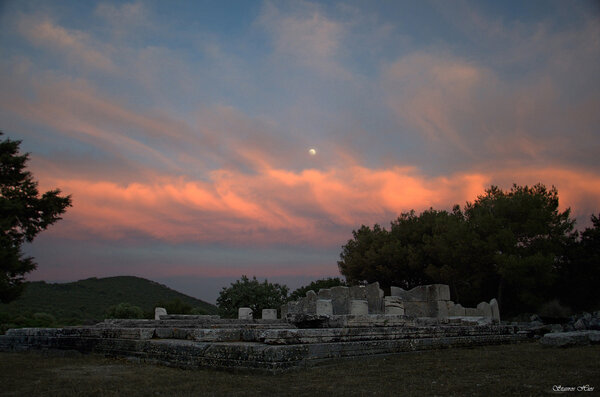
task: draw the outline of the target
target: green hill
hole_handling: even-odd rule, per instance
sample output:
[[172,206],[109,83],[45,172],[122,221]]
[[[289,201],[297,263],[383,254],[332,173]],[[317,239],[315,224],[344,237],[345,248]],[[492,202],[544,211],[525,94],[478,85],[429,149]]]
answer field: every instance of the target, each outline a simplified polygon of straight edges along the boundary
[[142,278],[130,276],[119,276],[104,278],[93,278],[67,283],[28,282],[21,298],[8,304],[0,304],[0,323],[6,329],[7,325],[28,326],[36,326],[35,321],[28,321],[37,318],[42,326],[50,322],[56,325],[71,325],[97,322],[105,318],[106,311],[109,307],[122,303],[128,303],[141,308],[148,317],[152,317],[155,306],[171,302],[187,308],[198,314],[217,314],[216,306],[173,290],[161,284]]

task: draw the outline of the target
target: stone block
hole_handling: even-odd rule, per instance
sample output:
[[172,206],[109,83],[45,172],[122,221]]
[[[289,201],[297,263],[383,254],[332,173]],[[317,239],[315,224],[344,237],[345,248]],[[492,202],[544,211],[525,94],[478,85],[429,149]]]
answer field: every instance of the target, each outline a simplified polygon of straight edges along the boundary
[[368,303],[369,314],[380,314],[384,312],[383,301],[384,293],[382,289],[380,289],[378,281],[374,283],[369,284],[365,287],[366,299]]
[[167,315],[167,312],[165,308],[160,307],[156,307],[155,310],[155,320],[160,320],[160,316],[165,315]]
[[561,332],[557,333],[547,333],[540,339],[540,343],[547,346],[562,347],[580,345],[587,345],[600,343],[600,331],[591,331],[586,331]]
[[494,297],[490,302],[490,305],[492,314],[492,318],[494,322],[498,322],[499,323],[501,321],[500,316],[499,306],[497,301]]
[[316,291],[308,290],[305,298],[301,298],[302,303],[302,307],[301,312],[305,314],[316,314],[316,302],[318,298],[316,293],[314,292]]
[[262,312],[262,319],[267,320],[273,320],[277,319],[277,309],[263,309]]
[[463,308],[461,304],[452,304],[452,306],[448,308],[448,315],[451,316],[463,317],[466,316],[466,311],[464,307]]
[[238,309],[238,319],[249,320],[253,319],[253,312],[251,308],[246,307],[242,307]]
[[477,305],[477,309],[482,312],[482,315],[487,318],[492,318],[492,312],[490,304],[486,302],[481,302]]
[[331,288],[331,297],[333,309],[333,315],[339,315],[348,314],[350,310],[349,295],[349,288],[344,286],[336,286]]
[[400,297],[395,296],[384,297],[384,307],[385,315],[405,315],[404,304]]
[[318,298],[321,299],[330,299],[332,298],[331,291],[330,289],[320,289],[318,293]]
[[333,311],[332,300],[330,299],[317,299],[316,304],[316,315],[319,316],[329,316],[329,317],[333,316]]
[[476,308],[465,308],[465,315],[468,317],[483,317],[483,313],[479,310]]
[[429,317],[429,310],[427,302],[408,301],[404,301],[404,305],[405,315],[412,317]]
[[448,316],[447,300],[438,300],[438,301],[434,301],[432,304],[433,308],[432,317],[443,318],[447,318]]
[[366,288],[363,286],[351,286],[349,289],[349,295],[350,299],[360,299],[365,300],[366,298]]
[[351,300],[350,301],[350,314],[353,315],[367,315],[369,314],[369,310],[368,301],[366,300],[353,299]]
[[406,301],[414,301],[418,302],[429,301],[450,301],[450,291],[448,285],[440,284],[432,284],[428,285],[418,286],[408,291],[398,287],[391,287],[391,296],[398,296],[402,298]]

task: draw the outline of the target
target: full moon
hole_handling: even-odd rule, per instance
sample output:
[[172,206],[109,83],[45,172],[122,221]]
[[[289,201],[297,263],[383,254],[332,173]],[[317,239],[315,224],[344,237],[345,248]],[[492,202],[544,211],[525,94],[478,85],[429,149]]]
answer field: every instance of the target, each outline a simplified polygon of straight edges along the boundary
[[312,148],[310,148],[308,152],[309,152],[309,154],[313,156],[316,155],[317,152],[316,149]]

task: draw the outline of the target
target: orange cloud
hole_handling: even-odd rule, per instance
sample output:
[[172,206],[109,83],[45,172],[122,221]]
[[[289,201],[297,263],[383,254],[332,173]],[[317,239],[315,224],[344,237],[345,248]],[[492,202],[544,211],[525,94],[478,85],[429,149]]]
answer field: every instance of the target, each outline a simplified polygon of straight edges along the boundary
[[132,182],[124,185],[112,182],[80,179],[61,179],[42,170],[34,170],[46,186],[59,188],[73,195],[74,206],[66,216],[72,230],[61,229],[61,233],[75,239],[81,229],[105,239],[125,239],[130,235],[141,235],[172,242],[216,242],[247,245],[306,244],[328,246],[342,244],[359,225],[378,223],[385,225],[401,213],[413,209],[420,211],[428,208],[449,209],[454,205],[472,201],[492,183],[508,189],[512,183],[533,185],[538,182],[558,186],[562,208],[573,207],[576,215],[588,217],[587,211],[594,211],[596,203],[600,201],[600,176],[587,172],[564,168],[503,169],[492,173],[462,173],[441,177],[428,177],[411,168],[372,169],[360,166],[343,169],[289,171],[273,168],[250,174],[232,170],[218,170],[211,173],[209,181],[194,181],[183,178],[170,178],[158,174],[152,183]]

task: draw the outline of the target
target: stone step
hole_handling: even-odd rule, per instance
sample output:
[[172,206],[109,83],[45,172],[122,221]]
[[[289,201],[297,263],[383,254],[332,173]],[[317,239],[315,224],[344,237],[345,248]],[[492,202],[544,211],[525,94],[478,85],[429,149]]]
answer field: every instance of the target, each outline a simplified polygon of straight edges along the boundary
[[304,344],[345,342],[365,340],[385,340],[454,337],[461,337],[483,335],[501,335],[516,334],[516,328],[509,326],[490,325],[486,326],[457,326],[397,327],[345,328],[302,329],[268,330],[258,332],[258,340],[263,343],[275,345],[286,344]]

